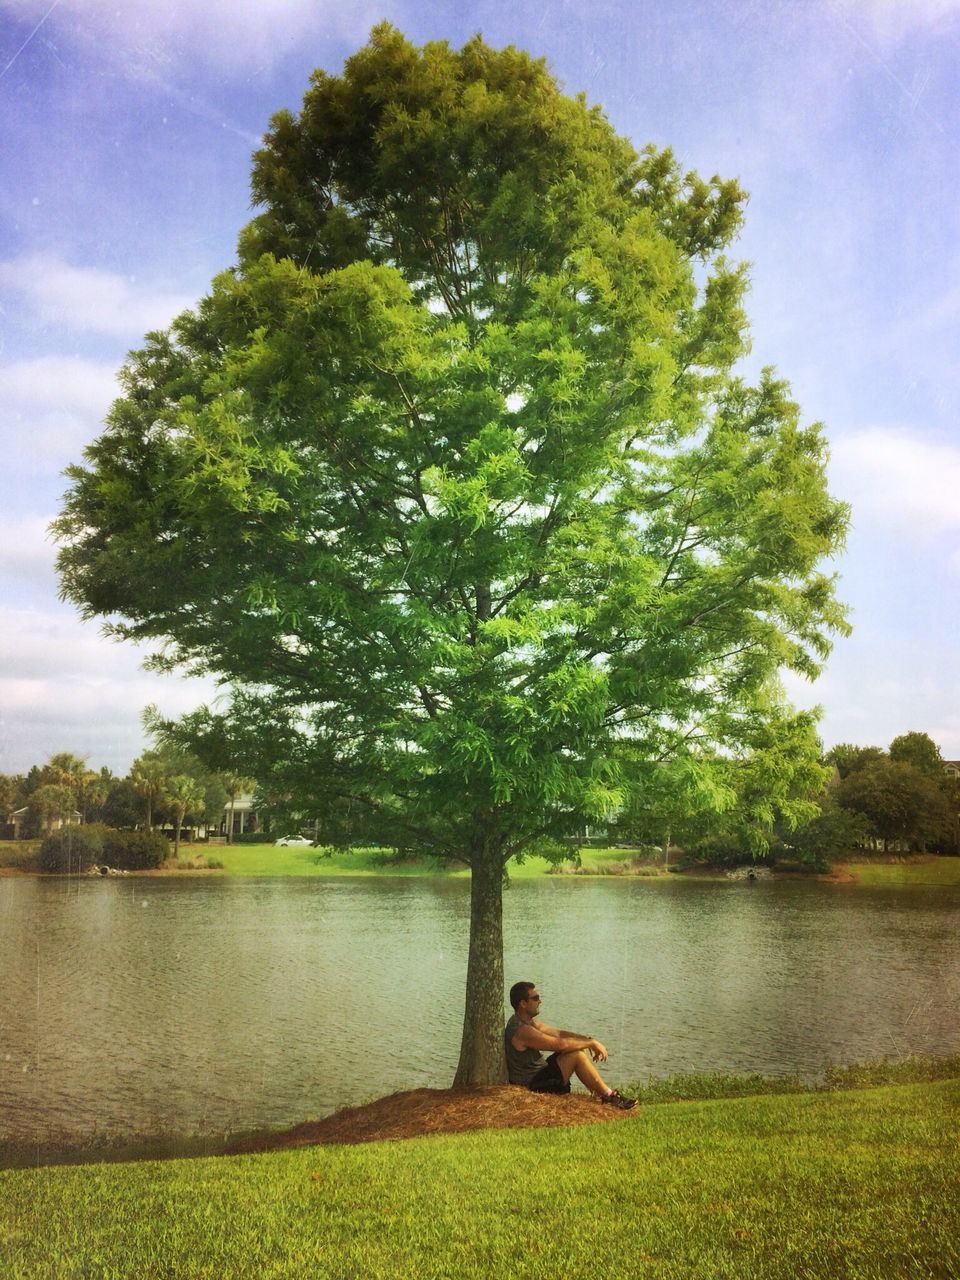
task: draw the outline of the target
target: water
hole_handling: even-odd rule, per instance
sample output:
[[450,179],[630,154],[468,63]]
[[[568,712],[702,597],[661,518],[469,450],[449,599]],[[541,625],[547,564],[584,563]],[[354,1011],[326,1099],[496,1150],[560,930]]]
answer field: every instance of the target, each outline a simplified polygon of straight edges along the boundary
[[[459,1052],[470,890],[463,879],[0,878],[0,1140],[43,1143],[145,1135],[218,1133],[284,1125],[397,1090],[450,1085]],[[547,1023],[598,1036],[611,1052],[606,1077],[614,1084],[687,1070],[817,1074],[826,1063],[911,1054],[960,1052],[960,893],[941,890],[879,890],[801,882],[646,882],[551,879],[516,882],[505,896],[506,978],[537,981]]]

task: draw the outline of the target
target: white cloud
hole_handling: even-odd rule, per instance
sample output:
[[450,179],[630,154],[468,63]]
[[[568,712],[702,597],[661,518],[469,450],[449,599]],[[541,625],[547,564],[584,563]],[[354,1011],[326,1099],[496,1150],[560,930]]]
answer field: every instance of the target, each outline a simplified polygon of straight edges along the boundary
[[166,715],[177,716],[217,696],[213,682],[144,673],[140,666],[144,653],[135,646],[109,640],[101,636],[98,625],[81,623],[68,606],[48,609],[8,609],[0,635],[0,771],[14,772],[42,762],[57,750],[73,750],[90,758],[97,767],[103,763],[123,772],[145,744],[140,715],[147,704],[156,703]]
[[851,641],[839,641],[823,675],[813,684],[790,672],[783,674],[784,690],[791,704],[804,709],[819,705],[824,711],[818,730],[826,748],[843,741],[886,748],[895,736],[914,730],[928,731],[946,759],[960,758],[960,714],[950,673],[940,669],[933,673],[919,661],[917,670],[904,663],[889,633],[867,624],[870,634],[864,635],[857,630]]
[[0,399],[6,406],[12,402],[23,408],[102,416],[119,390],[114,366],[70,356],[48,356],[17,361],[0,367]]
[[97,433],[97,428],[119,390],[115,366],[74,357],[49,356],[17,361],[0,367],[0,399],[7,479],[15,473],[49,476],[69,461],[78,461],[81,450]]
[[832,443],[831,486],[838,495],[852,503],[854,526],[878,524],[902,537],[921,540],[960,534],[960,449],[956,445],[929,441],[904,429],[872,427],[837,437]]
[[53,584],[54,564],[56,548],[49,534],[50,517],[31,515],[18,518],[0,516],[0,574],[11,580],[26,580],[35,585],[42,582]]
[[919,29],[935,33],[960,14],[960,0],[828,0],[828,6],[851,27],[875,38],[884,44],[895,43],[911,32]]
[[207,63],[226,69],[269,66],[306,39],[333,35],[362,35],[383,16],[385,8],[398,8],[389,1],[355,0],[347,5],[338,0],[210,0],[124,0],[123,4],[92,0],[60,0],[51,12],[50,0],[0,0],[0,6],[25,21],[33,20],[62,33],[93,43],[134,77],[166,77],[188,62]]
[[137,341],[145,331],[165,326],[182,310],[191,304],[192,299],[140,281],[134,276],[126,276],[92,267],[77,267],[47,255],[30,255],[0,264],[0,287],[16,292],[27,302],[36,320],[44,325],[75,331],[107,334]]

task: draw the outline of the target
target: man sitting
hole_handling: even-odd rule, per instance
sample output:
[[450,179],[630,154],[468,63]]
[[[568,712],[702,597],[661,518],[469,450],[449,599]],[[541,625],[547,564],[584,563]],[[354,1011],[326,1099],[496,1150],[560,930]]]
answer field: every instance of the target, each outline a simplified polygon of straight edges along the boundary
[[[570,1093],[570,1077],[574,1075],[604,1104],[625,1110],[636,1106],[636,1099],[626,1097],[606,1084],[593,1063],[607,1061],[607,1049],[598,1040],[568,1031],[554,1029],[538,1019],[541,999],[535,983],[522,981],[512,985],[509,996],[514,1012],[504,1028],[504,1041],[509,1081],[536,1092],[551,1093]],[[550,1051],[550,1056],[545,1061],[542,1050]]]

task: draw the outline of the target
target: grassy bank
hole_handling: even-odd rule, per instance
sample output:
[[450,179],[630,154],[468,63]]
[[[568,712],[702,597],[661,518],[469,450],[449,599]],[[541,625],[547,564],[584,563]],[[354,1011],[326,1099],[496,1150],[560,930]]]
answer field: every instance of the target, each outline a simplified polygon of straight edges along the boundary
[[863,860],[853,860],[839,864],[836,870],[850,873],[858,884],[870,887],[894,887],[915,885],[922,886],[954,888],[960,887],[960,857],[950,857],[931,855],[920,855],[902,860],[896,858]]
[[8,868],[18,870],[36,870],[36,858],[40,845],[40,840],[0,841],[0,868]]
[[[466,869],[445,869],[429,858],[411,862],[389,862],[386,850],[360,849],[330,854],[308,847],[277,847],[268,844],[220,846],[209,852],[223,863],[226,875],[298,876],[303,875],[330,876],[426,875],[467,876]],[[837,871],[863,885],[934,885],[944,887],[960,887],[960,858],[926,855],[901,861],[851,860],[838,864]],[[677,878],[660,863],[641,863],[630,850],[619,848],[581,848],[579,869],[571,862],[560,868],[559,875],[596,876],[626,875],[652,879]],[[510,879],[532,879],[557,874],[542,858],[533,857],[520,864],[509,863]],[[715,877],[721,873],[697,869],[682,873],[682,878]]]
[[0,1272],[10,1280],[52,1277],[406,1277],[525,1277],[580,1273],[596,1277],[754,1277],[758,1279],[944,1277],[960,1275],[960,1132],[960,1082],[952,1080],[863,1090],[647,1105],[620,1123],[567,1129],[497,1131],[219,1159],[14,1171],[0,1174]]
[[[466,868],[446,868],[432,859],[393,862],[387,849],[356,849],[333,853],[309,847],[280,847],[266,843],[214,846],[182,845],[181,861],[195,859],[201,866],[206,857],[220,864],[218,873],[236,876],[414,876],[437,875],[467,877]],[[833,872],[839,879],[871,887],[929,886],[960,889],[960,858],[918,855],[902,858],[878,856],[846,859],[837,863]],[[642,861],[629,848],[581,848],[579,867],[572,860],[556,870],[537,856],[508,866],[511,879],[534,879],[549,875],[586,877],[595,876],[625,876],[655,880],[677,879],[676,871],[668,871],[660,860]],[[34,870],[38,841],[0,842],[0,869]],[[682,879],[716,878],[724,873],[696,867],[680,874]]]

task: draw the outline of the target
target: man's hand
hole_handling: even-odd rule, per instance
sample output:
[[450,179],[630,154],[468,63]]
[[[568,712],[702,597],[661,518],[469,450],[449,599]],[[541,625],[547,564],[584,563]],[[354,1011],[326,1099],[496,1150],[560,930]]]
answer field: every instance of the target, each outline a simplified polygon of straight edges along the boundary
[[587,1046],[590,1055],[594,1062],[604,1062],[608,1059],[608,1054],[604,1045],[597,1040],[591,1040]]

